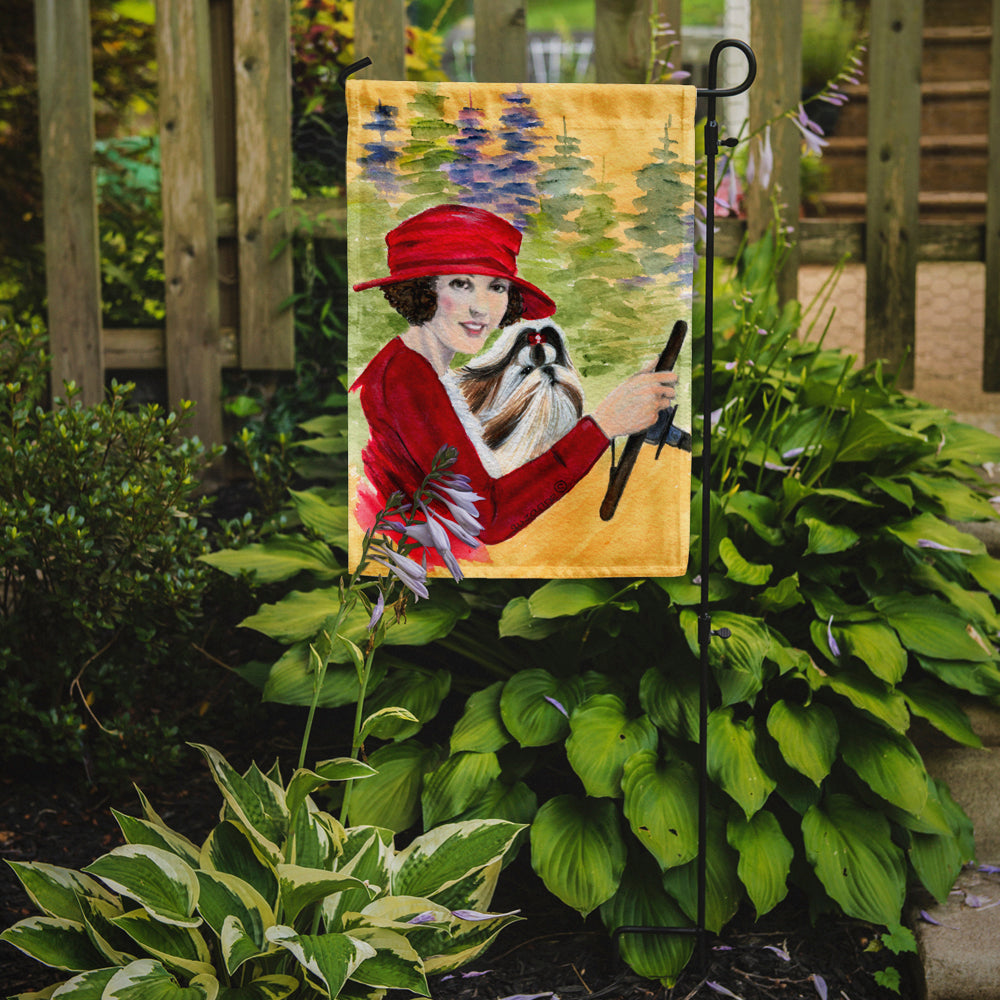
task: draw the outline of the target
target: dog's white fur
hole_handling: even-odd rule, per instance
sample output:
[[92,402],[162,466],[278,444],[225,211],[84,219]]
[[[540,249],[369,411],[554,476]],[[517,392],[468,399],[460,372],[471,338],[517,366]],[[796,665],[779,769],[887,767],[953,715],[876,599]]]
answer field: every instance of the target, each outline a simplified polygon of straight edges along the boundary
[[564,332],[550,320],[521,321],[506,328],[494,344],[456,373],[457,382],[472,415],[479,421],[481,438],[495,457],[504,474],[545,452],[574,426],[583,414],[584,396],[581,379],[569,356]]

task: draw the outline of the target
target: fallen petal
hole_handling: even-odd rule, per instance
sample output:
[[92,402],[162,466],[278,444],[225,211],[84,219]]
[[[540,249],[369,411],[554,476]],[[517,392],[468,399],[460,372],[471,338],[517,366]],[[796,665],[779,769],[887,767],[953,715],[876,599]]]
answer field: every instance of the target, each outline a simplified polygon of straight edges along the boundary
[[545,700],[555,707],[558,711],[566,717],[569,718],[569,714],[563,705],[559,701],[552,697],[548,696],[543,696]]
[[769,950],[786,962],[790,961],[790,953],[784,948],[771,945],[765,945],[763,950]]
[[827,1000],[828,996],[828,988],[824,979],[816,973],[811,976],[816,991],[822,1000]]
[[720,984],[713,981],[707,981],[705,985],[715,992],[725,996],[732,997],[736,1000],[743,1000],[739,996]]

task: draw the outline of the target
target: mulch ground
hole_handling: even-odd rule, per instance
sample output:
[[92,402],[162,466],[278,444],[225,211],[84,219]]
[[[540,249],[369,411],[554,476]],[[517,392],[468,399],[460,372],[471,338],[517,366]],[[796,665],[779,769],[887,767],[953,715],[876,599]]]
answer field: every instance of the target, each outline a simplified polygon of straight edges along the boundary
[[[526,919],[503,931],[491,949],[470,966],[447,978],[431,978],[434,1000],[497,1000],[508,997],[573,1000],[686,1000],[734,996],[749,1000],[765,1000],[827,997],[831,1000],[889,1000],[895,995],[876,983],[875,974],[891,964],[902,972],[901,996],[919,995],[910,967],[884,950],[868,950],[875,939],[874,929],[855,920],[825,919],[811,927],[804,906],[791,899],[755,926],[750,914],[740,914],[719,938],[705,938],[706,968],[699,968],[697,956],[672,989],[636,976],[618,959],[595,914],[584,921],[545,892],[522,855],[502,876],[493,908],[503,911],[519,908]],[[110,809],[139,814],[135,793],[102,794],[71,773],[8,774],[0,779],[0,859],[41,861],[78,869],[123,841]],[[221,800],[205,766],[192,750],[191,770],[160,787],[143,789],[166,822],[198,841],[214,823]],[[0,983],[4,996],[45,987],[61,977],[0,942]],[[0,866],[0,927],[5,927],[35,912],[7,865]],[[282,718],[269,736],[286,750],[294,744]],[[237,746],[219,746],[237,767],[248,761]]]

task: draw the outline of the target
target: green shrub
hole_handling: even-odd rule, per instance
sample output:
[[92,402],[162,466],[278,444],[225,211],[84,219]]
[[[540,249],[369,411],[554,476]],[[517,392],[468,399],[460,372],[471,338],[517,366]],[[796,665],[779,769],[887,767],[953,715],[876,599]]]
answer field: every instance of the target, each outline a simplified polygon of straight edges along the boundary
[[[6,456],[0,466],[0,615],[3,637],[0,733],[9,760],[18,756],[53,765],[83,758],[97,770],[126,765],[138,756],[174,752],[175,731],[159,722],[155,692],[164,690],[165,673],[182,683],[190,639],[208,577],[197,558],[206,550],[205,530],[197,521],[205,502],[193,499],[207,456],[204,446],[185,434],[186,412],[165,414],[156,406],[129,408],[130,386],[113,385],[104,403],[83,407],[73,386],[67,386],[67,399],[48,410],[39,405],[46,392],[46,364],[40,324],[0,323],[0,451]],[[98,727],[114,733],[115,739],[92,737]]]
[[499,820],[452,824],[397,850],[390,832],[372,827],[346,828],[314,804],[310,794],[332,782],[366,779],[373,769],[353,759],[339,758],[296,770],[286,787],[276,765],[265,774],[254,764],[241,775],[215,750],[201,746],[225,803],[221,819],[200,846],[167,826],[142,795],[143,819],[115,813],[127,841],[79,872],[44,863],[15,862],[10,865],[41,912],[6,929],[0,938],[63,974],[59,995],[83,997],[182,997],[194,1000],[254,1000],[309,996],[379,998],[392,988],[428,997],[427,974],[452,970],[476,958],[517,915],[487,912],[503,859],[522,828]]

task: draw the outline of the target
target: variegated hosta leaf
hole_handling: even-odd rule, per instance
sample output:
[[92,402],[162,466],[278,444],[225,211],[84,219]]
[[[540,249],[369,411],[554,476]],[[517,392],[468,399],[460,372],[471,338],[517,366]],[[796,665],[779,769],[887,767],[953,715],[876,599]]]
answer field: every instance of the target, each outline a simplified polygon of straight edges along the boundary
[[5,941],[36,960],[54,968],[70,971],[79,971],[103,967],[107,963],[94,947],[82,923],[63,918],[35,916],[20,921],[0,933],[0,941]]
[[624,796],[623,811],[636,838],[652,855],[663,870],[686,863],[696,856],[698,849],[697,780],[690,765],[679,760],[660,760],[654,750],[646,750],[633,755],[625,764],[622,785]]
[[614,694],[592,695],[572,713],[570,724],[571,734],[566,743],[566,752],[570,765],[581,780],[588,796],[620,798],[623,768],[628,758],[637,751],[655,749],[658,739],[657,729],[647,715],[631,720],[626,715],[624,702]]
[[370,987],[390,989],[403,989],[422,996],[430,996],[421,957],[405,936],[386,928],[359,926],[350,932],[352,937],[365,942],[375,949],[376,954],[364,961],[351,975],[352,980]]
[[710,777],[739,804],[748,818],[761,808],[777,784],[760,765],[756,755],[756,742],[755,721],[752,717],[742,722],[733,719],[733,707],[714,709],[709,715],[708,728],[707,765]]
[[160,960],[169,967],[182,970],[189,975],[209,974],[213,972],[209,948],[201,934],[194,929],[160,922],[152,917],[144,910],[138,909],[114,918],[112,922],[123,931],[143,949]]
[[241,825],[228,821],[223,821],[216,826],[203,844],[200,859],[200,867],[207,871],[218,871],[233,875],[254,887],[273,909],[277,904],[278,894],[278,882],[275,870]]
[[424,959],[424,969],[427,974],[440,974],[458,969],[479,957],[491,944],[502,929],[512,923],[522,919],[516,911],[500,914],[477,913],[468,918],[464,915],[471,911],[453,910],[453,923],[448,931],[430,931],[436,936],[429,941],[424,941],[420,932],[412,936],[412,942]]
[[418,820],[420,813],[420,794],[425,772],[437,765],[437,752],[414,741],[407,741],[381,747],[369,756],[369,762],[378,772],[375,776],[353,787],[350,802],[350,821],[352,826],[359,825],[383,827],[398,833],[406,830]]
[[374,891],[370,891],[360,879],[337,872],[320,870],[281,863],[277,868],[279,877],[282,909],[285,919],[293,921],[305,907],[319,901],[332,894],[349,889],[361,889],[374,895]]
[[501,714],[504,726],[522,746],[544,746],[564,738],[569,728],[569,716],[584,697],[584,689],[580,677],[559,679],[543,669],[529,669],[517,673],[505,683],[500,700]]
[[160,848],[176,855],[193,867],[197,866],[200,852],[198,847],[186,837],[159,823],[129,816],[112,809],[113,814],[128,844],[143,844]]
[[110,903],[103,899],[84,895],[80,900],[84,921],[93,944],[105,957],[107,965],[123,966],[140,956],[134,942],[113,923],[115,919],[124,913],[120,900]]
[[[719,933],[723,927],[735,914],[745,894],[737,873],[737,856],[727,843],[725,818],[717,809],[709,809],[707,826],[705,926],[714,933]],[[698,908],[698,859],[671,869],[662,874],[662,883],[669,895],[675,899],[690,920],[696,921]]]
[[55,992],[50,992],[52,987],[41,993],[19,994],[9,1000],[39,1000],[44,997],[54,996],[60,1000],[101,1000],[106,986],[119,970],[121,966],[114,966],[84,972],[62,983]]
[[[600,914],[606,929],[612,933],[620,927],[686,928],[693,925],[676,903],[663,889],[655,863],[637,853],[630,859],[616,895],[601,905]],[[694,935],[679,933],[624,933],[618,939],[618,949],[622,957],[637,974],[671,986],[690,959],[694,946]]]
[[377,773],[373,767],[353,758],[336,758],[317,764],[314,770],[302,768],[296,770],[289,783],[284,797],[288,813],[293,816],[308,796],[318,789],[334,781],[369,778]]
[[299,935],[289,926],[278,925],[268,929],[266,933],[269,941],[289,951],[309,974],[311,978],[324,986],[331,997],[337,996],[347,980],[364,960],[375,957],[375,949],[367,943],[343,933],[333,933],[318,935]]
[[905,867],[902,850],[892,842],[889,824],[882,814],[843,794],[834,794],[807,812],[802,824],[806,855],[827,892],[849,916],[883,925],[893,925],[899,922],[905,893]]
[[839,737],[839,731],[834,713],[826,706],[816,701],[807,706],[784,700],[778,700],[772,706],[766,722],[768,731],[777,743],[784,759],[792,768],[808,777],[818,786],[829,773],[835,760]]
[[909,813],[919,814],[927,801],[928,789],[927,775],[921,757],[907,737],[859,719],[855,722],[849,739],[844,740],[840,751],[844,760],[871,789],[883,798]]
[[762,809],[749,819],[737,815],[730,819],[727,829],[728,842],[739,854],[737,873],[755,907],[758,919],[776,906],[788,894],[787,880],[795,850],[785,836],[774,814]]
[[467,876],[502,859],[513,843],[522,826],[501,820],[481,820],[447,824],[416,837],[409,846],[395,856],[391,882],[391,893],[431,898]]
[[[275,923],[275,915],[270,905],[252,886],[234,876],[223,873],[199,871],[200,894],[198,907],[200,912],[217,936],[222,938],[224,926],[229,918],[238,920],[243,935],[249,938],[256,949],[256,954],[266,950],[264,931]],[[238,965],[229,965],[229,950],[227,950],[227,969],[231,975]],[[245,962],[247,955],[240,960]]]
[[113,849],[83,870],[98,877],[112,890],[137,902],[153,917],[159,921],[184,927],[196,927],[201,921],[195,913],[199,890],[197,877],[192,867],[172,852],[151,846],[127,844]]
[[451,756],[425,777],[421,801],[425,828],[431,828],[447,820],[452,820],[488,789],[495,784],[500,775],[501,769],[495,753],[461,752]]
[[291,976],[279,974],[262,976],[240,986],[232,986],[224,989],[220,992],[218,1000],[285,1000],[293,995],[301,987],[301,981],[297,978]]
[[343,930],[342,920],[345,913],[361,911],[371,901],[371,891],[385,892],[389,884],[391,860],[393,850],[391,838],[387,840],[384,836],[389,831],[381,831],[372,827],[357,827],[349,829],[337,868],[340,873],[359,879],[368,888],[346,889],[324,899],[322,905],[325,930]]
[[439,892],[435,893],[434,901],[450,910],[469,909],[485,912],[490,908],[504,861],[503,857],[486,866],[478,869]]
[[227,806],[246,828],[267,858],[276,863],[280,856],[279,846],[285,838],[289,816],[285,801],[285,792],[282,787],[264,776],[254,767],[244,776],[239,775],[217,751],[205,745],[193,744],[206,758]]
[[[402,709],[407,714],[394,716],[390,713],[379,717],[371,731],[381,739],[392,739],[398,741],[412,737],[421,729],[422,725],[435,717],[451,686],[451,675],[450,671],[411,667],[394,670],[389,678],[376,688],[369,688],[372,693],[366,700],[366,709],[372,713],[388,709]],[[391,635],[396,631],[395,627],[387,633]]]
[[285,846],[286,861],[309,868],[334,869],[345,836],[343,827],[335,818],[315,807],[310,798],[295,814],[289,839]]
[[511,738],[503,724],[500,707],[500,696],[504,685],[502,681],[498,681],[486,688],[476,692],[468,698],[463,714],[455,725],[450,742],[450,750],[452,754],[462,751],[495,752],[510,742]]
[[538,811],[530,833],[532,866],[550,892],[585,916],[612,896],[618,887],[626,863],[626,847],[621,834],[616,803],[605,799],[585,799],[564,795],[547,800]]
[[143,958],[116,972],[107,983],[101,1000],[215,1000],[219,993],[219,982],[211,975],[198,976],[185,987],[180,986],[174,976],[157,961]]
[[115,897],[107,891],[101,883],[86,874],[70,869],[40,862],[10,861],[10,866],[34,904],[46,915],[76,921],[83,917],[78,897],[85,895],[103,899],[110,903],[115,902]]

